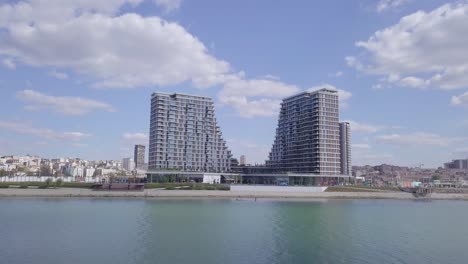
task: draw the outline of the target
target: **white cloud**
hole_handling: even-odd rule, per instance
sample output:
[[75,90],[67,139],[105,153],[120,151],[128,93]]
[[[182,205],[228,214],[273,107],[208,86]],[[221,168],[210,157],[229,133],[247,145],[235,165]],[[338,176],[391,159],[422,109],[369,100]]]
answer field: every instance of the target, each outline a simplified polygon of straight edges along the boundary
[[57,0],[26,0],[20,2],[0,5],[0,27],[7,25],[8,26],[19,23],[31,23],[35,22],[46,23],[50,23],[49,26],[53,26],[55,24],[66,22],[71,18],[87,14],[94,14],[99,13],[107,15],[115,15],[123,5],[128,4],[132,6],[136,6],[144,0],[101,0],[97,1],[91,0],[75,0],[71,1]]
[[122,135],[122,138],[127,140],[136,141],[148,141],[148,136],[146,134],[142,133],[126,133]]
[[280,77],[275,75],[267,74],[265,75],[260,77],[260,79],[268,79],[273,80],[280,81]]
[[[239,114],[244,117],[267,116],[277,116],[279,111],[282,99],[301,92],[300,88],[296,86],[287,84],[277,80],[265,79],[245,79],[242,73],[235,76],[231,76],[224,82],[224,86],[218,95],[219,102],[223,105],[228,105],[236,109]],[[339,89],[329,84],[323,84],[307,89],[307,91],[315,91],[324,88],[330,89],[338,91],[339,100],[342,107],[346,107],[352,95],[350,92]]]
[[426,87],[429,83],[429,82],[423,79],[411,76],[407,77],[406,77],[398,81],[401,86],[417,88],[422,88]]
[[451,104],[457,106],[468,106],[468,92],[466,92],[458,96],[453,96],[451,100]]
[[361,132],[366,133],[374,133],[384,128],[381,126],[374,125],[363,123],[362,123],[350,120],[347,120],[343,122],[347,122],[350,124],[352,133],[356,132],[357,133]]
[[408,0],[380,0],[377,5],[376,8],[377,12],[382,12],[386,10],[400,6],[408,2]]
[[[371,74],[388,76],[389,82],[400,80],[399,85],[413,87],[437,87],[443,89],[454,89],[468,86],[468,26],[468,3],[460,4],[446,4],[430,12],[419,11],[404,17],[396,24],[376,32],[366,41],[357,42],[356,45],[366,51],[360,59],[350,56],[345,58],[348,65],[366,73]],[[390,80],[392,76],[398,76],[397,79]]]
[[271,116],[277,116],[280,106],[282,100],[276,100],[263,98],[258,100],[250,100],[246,97],[220,97],[220,102],[225,105],[229,105],[236,109],[240,116],[250,118],[258,116],[262,116],[266,117]]
[[[279,99],[301,91],[298,87],[282,82],[277,78],[267,77],[248,79],[243,72],[234,72],[229,63],[211,55],[205,45],[178,23],[170,22],[155,16],[145,17],[133,13],[119,14],[123,5],[138,5],[141,0],[98,1],[82,0],[76,1],[44,0],[30,0],[19,3],[0,5],[0,31],[5,32],[0,37],[0,55],[13,59],[17,63],[41,67],[51,67],[58,70],[65,70],[83,75],[92,81],[91,86],[99,88],[129,88],[149,86],[170,86],[189,82],[199,89],[220,85],[224,88],[218,94],[220,104],[232,106],[241,115],[247,117],[276,115],[279,107]],[[180,5],[180,1],[158,1],[155,3],[174,9]],[[344,101],[352,95],[348,92],[340,91],[340,100]]]
[[182,0],[154,0],[156,4],[157,5],[164,8],[166,11],[167,12],[173,11],[174,10],[180,8],[180,7]]
[[341,71],[337,71],[339,72],[329,74],[328,76],[331,77],[338,77],[336,78],[343,76],[343,72]]
[[300,91],[300,89],[293,85],[289,85],[279,81],[268,79],[244,79],[237,77],[231,76],[233,77],[225,81],[223,89],[220,94],[223,96],[241,96],[252,97],[261,96],[280,97],[284,97],[289,96]]
[[364,65],[354,56],[347,56],[346,55],[345,60],[348,66],[355,68],[358,70],[364,70]]
[[421,132],[414,132],[416,133],[404,134],[395,134],[383,135],[376,137],[377,142],[380,143],[401,146],[414,146],[418,145],[433,146],[447,146],[453,143],[463,140],[463,138],[444,137],[436,134]]
[[90,134],[79,132],[57,132],[53,130],[45,128],[36,128],[31,125],[26,123],[14,122],[0,121],[0,128],[7,130],[13,131],[20,134],[26,134],[48,139],[61,140],[68,140],[77,141],[87,137],[92,136]]
[[16,69],[16,66],[14,62],[10,59],[4,59],[2,62],[4,66],[8,68],[9,69],[13,70]]
[[178,24],[166,21],[158,17],[144,17],[133,13],[114,15],[124,3],[136,3],[140,1],[91,1],[87,0],[77,1],[49,1],[31,0],[12,5],[6,4],[0,6],[0,29],[5,33],[0,36],[0,54],[14,59],[18,63],[36,66],[47,66],[59,69],[66,68],[97,79],[93,86],[108,88],[176,85],[190,80],[196,87],[207,87],[221,82],[225,74],[230,74],[229,64],[210,55],[204,44]]
[[99,110],[103,110],[109,112],[114,112],[115,110],[112,106],[106,103],[94,100],[79,97],[61,96],[54,96],[46,95],[36,91],[30,90],[24,90],[17,93],[17,98],[25,102],[26,104],[25,108],[29,110],[37,110],[46,109],[51,110],[55,112],[60,113],[67,115],[81,115],[89,113],[93,111]]
[[232,74],[224,83],[223,89],[219,92],[218,96],[219,102],[223,105],[228,105],[236,109],[240,115],[244,117],[265,116],[277,116],[281,101],[277,98],[281,98],[289,96],[300,91],[298,87],[286,84],[277,80],[267,79],[244,79],[242,74],[234,76]]
[[55,70],[54,70],[50,72],[49,71],[49,75],[58,79],[63,80],[68,79],[68,75],[64,72],[59,72]]

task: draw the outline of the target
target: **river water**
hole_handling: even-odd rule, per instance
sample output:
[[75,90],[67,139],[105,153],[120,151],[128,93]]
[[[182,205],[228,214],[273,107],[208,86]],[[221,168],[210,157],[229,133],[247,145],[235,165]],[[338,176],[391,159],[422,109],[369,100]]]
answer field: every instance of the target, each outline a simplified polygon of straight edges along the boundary
[[0,263],[16,264],[89,263],[109,264],[120,263],[130,264],[145,263],[328,263],[468,263],[468,202],[460,201],[339,200],[294,201],[252,200],[213,200],[207,199],[191,200],[121,199],[77,199],[1,198],[0,203]]

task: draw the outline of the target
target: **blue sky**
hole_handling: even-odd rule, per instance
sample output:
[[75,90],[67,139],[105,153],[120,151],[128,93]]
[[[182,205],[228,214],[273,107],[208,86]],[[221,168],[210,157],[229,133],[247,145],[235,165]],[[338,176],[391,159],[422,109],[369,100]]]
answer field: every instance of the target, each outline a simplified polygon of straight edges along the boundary
[[365,0],[345,1],[292,1],[138,0],[96,1],[29,0],[25,1],[7,1],[0,4],[0,111],[0,154],[33,154],[49,157],[68,156],[89,159],[119,159],[131,155],[132,144],[147,143],[150,94],[155,91],[178,92],[214,97],[218,122],[235,157],[245,154],[250,163],[265,161],[273,141],[280,99],[300,91],[322,87],[334,87],[340,91],[341,119],[350,122],[352,127],[353,163],[357,165],[388,163],[411,166],[438,167],[450,159],[468,157],[468,1]]

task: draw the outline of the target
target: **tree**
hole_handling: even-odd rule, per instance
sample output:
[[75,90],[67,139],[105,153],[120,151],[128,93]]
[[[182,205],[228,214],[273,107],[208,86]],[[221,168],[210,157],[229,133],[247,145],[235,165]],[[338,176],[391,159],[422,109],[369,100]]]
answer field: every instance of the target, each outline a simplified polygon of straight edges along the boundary
[[60,178],[56,180],[55,185],[57,187],[58,187],[62,186],[63,182],[64,181]]
[[439,175],[433,175],[432,178],[433,182],[435,180],[441,180],[441,176]]
[[51,176],[52,174],[52,173],[49,166],[43,165],[40,168],[40,175],[43,176]]
[[51,178],[47,178],[45,182],[46,189],[48,187],[52,184],[52,179]]

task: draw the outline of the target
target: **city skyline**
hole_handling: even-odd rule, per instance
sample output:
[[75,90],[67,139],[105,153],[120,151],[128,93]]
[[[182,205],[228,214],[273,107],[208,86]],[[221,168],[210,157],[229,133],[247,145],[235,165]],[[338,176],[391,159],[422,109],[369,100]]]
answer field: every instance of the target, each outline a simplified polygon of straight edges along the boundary
[[[59,1],[43,2],[28,0],[21,5],[15,0],[0,4],[0,63],[0,89],[2,96],[0,126],[0,155],[29,154],[50,157],[78,157],[95,160],[133,157],[133,146],[139,143],[148,146],[149,125],[148,97],[154,92],[185,93],[212,97],[219,125],[234,157],[245,155],[252,164],[265,162],[274,139],[281,99],[309,90],[337,88],[340,96],[340,119],[350,124],[352,133],[352,165],[393,164],[407,166],[439,167],[448,160],[465,159],[468,155],[467,121],[468,89],[466,58],[468,39],[459,37],[468,34],[468,1],[376,1],[364,0],[345,2],[341,1],[280,3],[265,1],[220,3],[216,1],[204,0],[196,4],[189,1],[111,1],[63,3]],[[441,31],[444,38],[436,38]],[[425,41],[434,45],[421,45]],[[288,20],[276,19],[285,16]],[[211,6],[202,9],[197,6]]]

